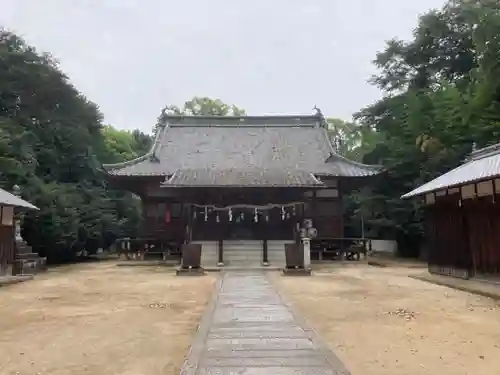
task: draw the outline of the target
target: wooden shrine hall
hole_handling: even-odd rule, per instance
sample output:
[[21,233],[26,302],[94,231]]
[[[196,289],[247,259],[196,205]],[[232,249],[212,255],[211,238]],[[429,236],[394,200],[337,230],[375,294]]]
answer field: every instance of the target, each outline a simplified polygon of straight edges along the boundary
[[152,148],[146,155],[127,162],[104,166],[112,183],[139,196],[143,204],[144,220],[143,237],[165,244],[182,244],[193,243],[202,245],[202,264],[206,266],[266,264],[284,265],[285,243],[296,242],[304,219],[311,219],[319,238],[343,238],[343,220],[342,193],[358,186],[368,178],[379,173],[380,168],[351,161],[335,153],[330,141],[323,116],[319,114],[307,116],[244,116],[230,117],[208,116],[167,116],[165,125],[159,129]]
[[473,152],[463,164],[452,170],[406,194],[401,198],[421,197],[425,205],[425,216],[426,234],[429,256],[429,272],[464,278],[491,276],[500,277],[500,143]]

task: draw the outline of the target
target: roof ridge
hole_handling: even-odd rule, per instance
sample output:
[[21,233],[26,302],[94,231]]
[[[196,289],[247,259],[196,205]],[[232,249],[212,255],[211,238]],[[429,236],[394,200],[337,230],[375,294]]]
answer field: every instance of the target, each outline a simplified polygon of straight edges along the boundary
[[191,123],[192,124],[181,123],[176,124],[170,124],[170,127],[183,128],[183,127],[187,128],[189,127],[200,128],[207,127],[230,128],[271,128],[276,127],[280,128],[285,127],[289,127],[294,128],[301,127],[305,128],[318,127],[318,125],[314,124],[305,124],[301,123],[293,124],[287,124],[285,123],[281,124],[275,123],[277,124],[249,124],[241,123],[243,124],[231,123],[224,124],[216,123],[201,123],[197,124]]
[[164,118],[173,127],[320,127],[322,124],[322,118],[318,115],[268,115],[250,116],[246,115],[242,116],[225,116],[205,115],[199,116],[169,115]]
[[293,114],[281,115],[277,114],[261,115],[229,115],[231,116],[223,115],[183,115],[174,114],[170,115],[165,115],[165,119],[184,119],[188,118],[205,119],[207,118],[212,119],[236,119],[240,118],[257,119],[269,119],[273,118],[280,119],[290,119],[295,118],[314,119],[318,119],[323,116],[317,114]]
[[465,162],[469,162],[474,160],[478,160],[491,156],[500,154],[500,143],[497,143],[471,152],[468,158],[466,158]]

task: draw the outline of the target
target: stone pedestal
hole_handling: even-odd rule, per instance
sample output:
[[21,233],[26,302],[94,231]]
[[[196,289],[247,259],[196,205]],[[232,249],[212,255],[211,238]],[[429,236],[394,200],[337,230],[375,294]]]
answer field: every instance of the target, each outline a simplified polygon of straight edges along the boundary
[[285,276],[310,276],[311,274],[311,269],[299,268],[285,268],[282,273],[284,277]]
[[304,264],[304,269],[309,270],[311,269],[310,247],[310,239],[305,237],[305,238],[302,239],[303,248]]
[[22,238],[16,238],[15,247],[16,245],[16,255],[15,264],[13,268],[13,275],[32,275],[46,270],[47,266],[45,257],[41,257],[36,253],[32,252],[32,249]]
[[178,276],[201,276],[205,275],[205,271],[202,267],[196,268],[187,268],[179,267],[178,269],[177,267],[176,274]]

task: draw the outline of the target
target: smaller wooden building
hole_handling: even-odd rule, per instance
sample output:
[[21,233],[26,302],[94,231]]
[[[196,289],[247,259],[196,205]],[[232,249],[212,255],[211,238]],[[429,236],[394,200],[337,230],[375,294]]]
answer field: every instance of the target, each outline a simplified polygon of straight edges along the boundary
[[401,198],[421,197],[426,205],[425,214],[426,236],[429,254],[429,272],[465,278],[477,276],[500,276],[500,143],[474,152],[462,165],[406,194]]
[[4,275],[9,265],[13,264],[16,257],[15,247],[16,231],[15,210],[16,208],[27,209],[38,209],[33,205],[26,201],[0,188],[0,276]]

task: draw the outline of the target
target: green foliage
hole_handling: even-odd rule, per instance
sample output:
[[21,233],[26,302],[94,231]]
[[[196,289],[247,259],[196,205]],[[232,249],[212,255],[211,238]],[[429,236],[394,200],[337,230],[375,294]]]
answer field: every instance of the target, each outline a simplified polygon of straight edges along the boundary
[[151,146],[151,137],[137,130],[131,131],[116,129],[109,125],[103,127],[101,132],[103,136],[103,146],[100,151],[101,156],[100,161],[104,164],[111,164],[134,159],[147,153]]
[[380,140],[380,134],[371,127],[363,126],[354,122],[349,122],[335,118],[327,118],[327,128],[330,140],[337,154],[344,156],[352,160],[360,161],[365,154],[372,151]]
[[72,259],[79,248],[88,246],[91,239],[96,246],[108,246],[116,236],[136,230],[139,224],[139,208],[134,198],[129,194],[108,190],[100,162],[116,162],[143,154],[150,144],[150,137],[137,131],[132,133],[116,130],[109,126],[103,127],[101,114],[96,106],[77,91],[59,69],[56,61],[46,54],[39,54],[19,37],[5,30],[0,30],[0,184],[9,191],[15,183],[21,186],[23,197],[39,207],[41,211],[27,213],[23,225],[23,235],[35,250],[55,261]]
[[181,107],[174,105],[168,105],[164,107],[158,119],[157,125],[154,130],[156,132],[157,127],[160,125],[164,125],[166,121],[166,116],[171,115],[204,116],[202,115],[227,116],[242,116],[247,114],[245,110],[234,105],[230,105],[223,102],[219,99],[213,99],[206,97],[194,97],[190,100],[185,102],[183,106]]
[[384,51],[378,54],[375,64],[380,68],[380,74],[373,78],[373,82],[386,92],[386,97],[356,114],[355,118],[361,127],[374,129],[382,141],[371,150],[363,154],[364,162],[384,164],[387,171],[377,184],[352,197],[360,206],[355,215],[365,217],[371,235],[392,236],[400,241],[402,248],[414,254],[422,237],[423,229],[418,202],[412,201],[401,201],[400,196],[421,184],[459,165],[476,144],[479,148],[500,141],[500,14],[497,2],[484,0],[468,1],[451,0],[440,10],[436,10],[422,16],[411,41],[391,40]]

